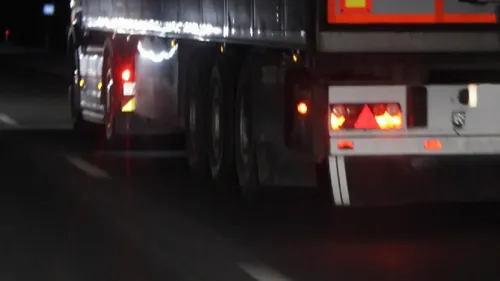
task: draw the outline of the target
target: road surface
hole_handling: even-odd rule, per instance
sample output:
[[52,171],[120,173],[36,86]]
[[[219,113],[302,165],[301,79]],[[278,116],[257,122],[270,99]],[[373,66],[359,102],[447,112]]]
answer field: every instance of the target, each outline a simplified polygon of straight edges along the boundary
[[[69,132],[69,115],[66,105],[65,78],[53,70],[27,66],[25,57],[0,56],[0,166],[2,178],[0,192],[1,221],[0,280],[96,280],[115,280],[244,281],[249,280],[278,281],[439,280],[496,280],[500,279],[500,211],[494,204],[444,205],[365,209],[331,209],[314,202],[314,194],[302,190],[282,197],[272,195],[258,206],[247,207],[231,197],[211,192],[209,186],[194,182],[189,175],[182,151],[170,150],[146,150],[147,146],[125,151],[95,150],[83,140],[75,142]],[[481,184],[498,185],[498,182],[477,182]],[[49,68],[57,67],[50,64],[42,64]]]

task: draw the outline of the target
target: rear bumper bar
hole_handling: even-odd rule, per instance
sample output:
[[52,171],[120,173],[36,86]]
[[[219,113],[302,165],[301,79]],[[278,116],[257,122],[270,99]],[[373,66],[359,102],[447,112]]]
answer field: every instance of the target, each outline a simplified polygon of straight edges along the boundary
[[[395,137],[389,138],[330,138],[330,154],[337,156],[376,156],[405,155],[475,155],[479,154],[484,155],[491,155],[500,154],[500,137],[470,137],[463,136],[459,137],[421,137],[399,138]],[[353,149],[342,149],[338,147],[339,142],[350,141],[353,145]],[[441,149],[426,149],[426,143],[429,141],[440,143]]]
[[[427,137],[387,138],[330,138],[330,153],[328,160],[332,194],[334,204],[338,206],[393,204],[413,202],[442,201],[500,201],[500,189],[490,183],[498,177],[498,169],[500,150],[500,137],[461,137]],[[436,168],[427,173],[422,174],[412,166],[415,159],[423,159],[436,160]],[[440,143],[440,149],[426,149],[424,143],[428,140]],[[349,142],[353,145],[351,149],[342,149],[337,146],[339,141]],[[477,164],[484,163],[485,156],[494,159],[483,166]],[[452,161],[440,161],[445,158]],[[474,158],[481,161],[469,161]]]

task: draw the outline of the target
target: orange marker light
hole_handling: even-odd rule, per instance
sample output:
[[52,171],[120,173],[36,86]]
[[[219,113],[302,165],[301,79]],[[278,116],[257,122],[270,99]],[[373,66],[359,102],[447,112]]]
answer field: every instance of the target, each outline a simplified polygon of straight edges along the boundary
[[375,116],[376,121],[380,128],[381,129],[401,129],[402,127],[402,123],[403,123],[401,114],[391,115],[386,112],[382,115]]
[[442,144],[441,144],[440,140],[425,140],[424,143],[424,148],[428,150],[440,150],[442,148]]
[[307,104],[303,102],[299,102],[297,105],[297,109],[298,113],[302,115],[306,115],[308,111],[308,109]]
[[339,140],[337,144],[338,149],[341,150],[347,150],[354,149],[354,145],[353,141],[345,140]]
[[330,126],[332,130],[338,130],[341,128],[345,121],[346,121],[344,116],[338,116],[333,113],[331,113],[330,116]]

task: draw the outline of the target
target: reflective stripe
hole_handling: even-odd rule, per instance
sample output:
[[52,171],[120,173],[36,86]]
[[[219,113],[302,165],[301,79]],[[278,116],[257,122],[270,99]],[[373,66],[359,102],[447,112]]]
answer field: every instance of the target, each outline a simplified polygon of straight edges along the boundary
[[331,185],[332,192],[334,203],[337,206],[341,206],[343,205],[342,200],[340,188],[340,184],[339,179],[338,172],[337,157],[332,156],[330,157],[329,158],[329,166]]
[[447,14],[443,15],[442,20],[438,21],[436,19],[436,15],[427,15],[423,14],[419,15],[379,15],[367,14],[367,15],[351,14],[353,15],[345,14],[329,17],[329,24],[340,24],[436,24],[441,23],[450,24],[473,23],[481,24],[497,23],[497,18],[495,14]]
[[350,206],[350,198],[347,183],[347,178],[346,171],[345,160],[344,156],[329,156],[329,165],[331,184],[332,192],[335,206]]
[[426,0],[414,1],[408,0],[404,1],[392,0],[364,0],[364,3],[357,0],[328,0],[327,15],[328,23],[333,24],[337,23],[344,24],[424,24],[446,23],[448,24],[459,23],[497,23],[497,18],[494,12],[494,5],[477,6],[452,0]]
[[339,180],[340,188],[343,204],[345,206],[350,206],[350,199],[348,187],[347,182],[347,178],[345,162],[345,157],[343,156],[337,156],[338,176]]

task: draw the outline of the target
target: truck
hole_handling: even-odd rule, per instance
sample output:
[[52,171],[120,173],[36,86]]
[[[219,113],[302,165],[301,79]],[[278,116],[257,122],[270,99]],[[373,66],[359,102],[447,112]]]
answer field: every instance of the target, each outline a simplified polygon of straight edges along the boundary
[[[68,29],[67,39],[72,75],[69,97],[75,132],[84,132],[90,123],[100,124],[99,135],[108,142],[122,136],[184,133],[186,138],[186,152],[190,168],[195,175],[221,190],[237,188],[244,198],[251,199],[268,187],[317,187],[326,183],[329,199],[336,206],[354,206],[384,202],[433,200],[434,190],[417,196],[402,186],[395,190],[384,190],[384,182],[375,175],[370,177],[376,187],[357,186],[357,182],[368,174],[354,162],[373,158],[377,169],[385,168],[384,159],[394,158],[398,161],[411,161],[422,158],[494,156],[500,152],[500,47],[497,3],[479,1],[431,0],[70,0],[71,22]],[[490,189],[485,194],[475,187],[462,192],[438,193],[439,199],[453,200],[465,193],[464,200],[499,200],[500,192]]]

